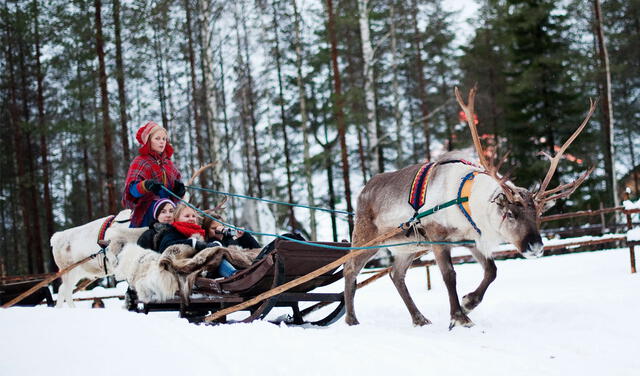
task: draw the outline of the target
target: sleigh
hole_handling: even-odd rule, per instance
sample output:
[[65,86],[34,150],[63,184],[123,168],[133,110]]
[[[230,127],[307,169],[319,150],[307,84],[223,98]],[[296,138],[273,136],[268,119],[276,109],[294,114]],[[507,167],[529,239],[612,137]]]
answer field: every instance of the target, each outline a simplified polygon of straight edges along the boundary
[[[8,278],[5,280],[0,280],[0,306],[11,301],[37,285],[45,279],[43,278],[34,278],[27,280],[23,280],[17,277],[15,281]],[[20,300],[17,306],[35,306],[43,302],[52,307],[54,303],[50,290],[46,285],[42,287],[38,288],[26,298]]]
[[[349,243],[315,243],[321,245],[329,245],[346,249],[324,248],[280,239],[276,242],[275,250],[258,262],[228,278],[222,279],[196,278],[189,302],[183,302],[177,297],[168,301],[146,303],[138,301],[133,294],[128,294],[128,310],[145,313],[156,311],[179,311],[181,316],[192,322],[202,322],[208,314],[242,303],[263,293],[311,272],[332,262],[348,253]],[[337,321],[344,313],[344,300],[342,291],[334,293],[313,291],[342,279],[342,269],[334,268],[309,281],[256,304],[234,315],[233,320],[224,316],[216,322],[248,322],[264,318],[274,307],[289,307],[293,314],[280,317],[274,321],[297,325],[306,324],[325,326]],[[310,306],[301,310],[300,303]],[[245,317],[238,318],[237,314]]]

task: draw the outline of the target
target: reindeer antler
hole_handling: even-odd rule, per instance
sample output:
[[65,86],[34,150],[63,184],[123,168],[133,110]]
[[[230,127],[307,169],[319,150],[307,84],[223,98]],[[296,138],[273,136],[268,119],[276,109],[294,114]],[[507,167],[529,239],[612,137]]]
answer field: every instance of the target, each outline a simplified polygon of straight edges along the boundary
[[[201,167],[193,173],[189,180],[187,181],[187,185],[191,185],[200,174],[205,170],[214,166],[219,162],[215,161],[210,163],[209,163]],[[183,198],[184,201],[189,202],[191,197],[189,193],[187,192]]]
[[506,184],[509,176],[499,176],[498,171],[506,159],[507,155],[503,157],[498,166],[496,166],[488,162],[485,156],[474,120],[474,102],[477,89],[475,86],[469,91],[467,104],[465,104],[457,87],[454,89],[457,102],[465,113],[466,119],[470,129],[475,148],[479,158],[481,166],[486,170],[487,174],[493,177],[498,183],[502,189],[509,202],[515,202],[515,195],[513,189]]
[[199,168],[198,170],[194,171],[194,172],[190,179],[188,180],[187,185],[191,185],[200,174],[205,170],[214,166],[219,162],[215,161],[210,163],[209,163]]
[[592,167],[577,179],[570,183],[564,184],[550,190],[546,189],[557,168],[559,162],[567,148],[577,137],[585,127],[596,108],[597,100],[590,99],[590,108],[582,123],[552,158],[547,153],[542,153],[551,160],[549,169],[541,185],[539,190],[535,193],[533,198],[536,203],[536,208],[540,216],[544,207],[544,203],[568,196],[574,192],[591,173],[595,169]]

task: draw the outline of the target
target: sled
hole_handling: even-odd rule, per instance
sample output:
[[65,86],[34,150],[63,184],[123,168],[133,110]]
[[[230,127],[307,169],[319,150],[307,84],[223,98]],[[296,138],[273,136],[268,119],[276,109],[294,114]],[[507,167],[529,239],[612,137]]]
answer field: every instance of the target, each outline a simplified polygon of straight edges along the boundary
[[[41,277],[40,279],[33,279],[24,281],[12,282],[0,282],[0,305],[3,305],[17,297],[43,281]],[[35,306],[45,301],[48,306],[53,306],[54,304],[51,293],[47,285],[36,290],[30,295],[19,302],[16,306]]]
[[[206,315],[248,300],[264,292],[318,269],[347,254],[350,243],[344,242],[340,243],[320,242],[314,244],[342,247],[346,249],[325,248],[279,239],[276,243],[274,251],[258,262],[228,278],[220,279],[197,278],[188,303],[184,303],[177,297],[168,301],[143,303],[136,300],[135,294],[127,294],[128,310],[145,313],[156,311],[179,311],[181,316],[192,322],[202,322]],[[273,322],[283,322],[294,325],[309,324],[321,326],[330,325],[345,314],[343,291],[333,293],[312,291],[342,279],[342,269],[335,268],[307,282],[246,309],[248,315],[241,319],[227,320],[226,315],[217,322],[249,322],[263,318],[275,307],[288,307],[292,309],[292,315],[284,315]],[[300,310],[300,302],[317,303]],[[316,311],[314,319],[308,319],[311,313]]]

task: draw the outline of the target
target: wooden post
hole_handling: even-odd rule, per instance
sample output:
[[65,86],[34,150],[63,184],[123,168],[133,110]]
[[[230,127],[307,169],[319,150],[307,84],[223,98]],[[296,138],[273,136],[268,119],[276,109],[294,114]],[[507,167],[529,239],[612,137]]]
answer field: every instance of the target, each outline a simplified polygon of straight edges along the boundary
[[[631,270],[631,274],[636,273],[635,252],[634,248],[634,244],[633,242],[629,242],[628,246],[629,246],[630,258]],[[627,223],[627,230],[631,230],[633,226],[632,221],[631,215],[629,212],[625,211]]]
[[601,201],[599,205],[600,205],[599,210],[600,208],[600,216],[602,233],[603,235],[606,231],[606,223],[604,214],[602,211],[604,207],[603,206],[603,202]]
[[428,263],[426,266],[427,285],[427,289],[430,290],[431,290],[431,286],[430,269]]

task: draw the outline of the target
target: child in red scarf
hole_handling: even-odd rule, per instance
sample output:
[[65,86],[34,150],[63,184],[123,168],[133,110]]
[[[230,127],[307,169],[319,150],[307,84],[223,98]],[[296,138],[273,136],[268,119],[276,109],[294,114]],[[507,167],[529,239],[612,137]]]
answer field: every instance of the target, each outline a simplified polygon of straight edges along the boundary
[[180,197],[184,196],[185,192],[184,184],[180,181],[181,175],[170,159],[174,151],[172,145],[168,142],[167,132],[163,127],[153,122],[148,122],[137,131],[136,138],[140,145],[139,154],[130,165],[125,182],[122,202],[123,206],[133,210],[130,227],[147,227],[153,219],[152,207],[155,202],[163,198],[169,198],[176,201],[174,197],[160,187],[164,186]]
[[[191,207],[181,204],[176,209],[174,213],[174,221],[167,230],[158,234],[159,238],[157,242],[159,245],[159,252],[162,253],[167,247],[177,244],[184,244],[192,246],[198,252],[205,248],[219,246],[223,245],[219,242],[204,242],[205,236],[205,232],[198,222],[199,218],[196,212]],[[233,265],[223,258],[218,268],[218,272],[222,277],[227,277],[233,274],[237,271]]]

